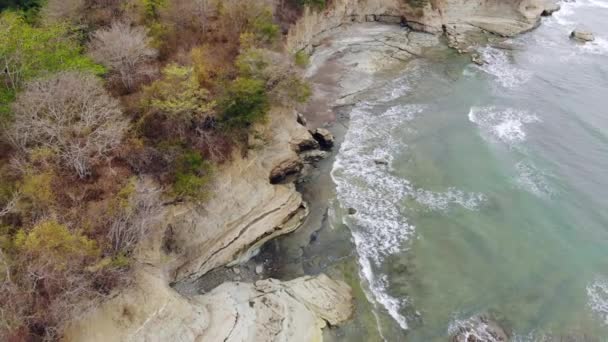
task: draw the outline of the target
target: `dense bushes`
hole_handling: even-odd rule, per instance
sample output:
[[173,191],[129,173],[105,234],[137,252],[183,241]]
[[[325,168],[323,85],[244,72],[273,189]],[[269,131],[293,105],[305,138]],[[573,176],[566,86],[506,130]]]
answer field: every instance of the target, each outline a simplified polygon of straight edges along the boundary
[[13,100],[17,91],[29,80],[63,70],[75,70],[91,72],[98,75],[103,73],[104,69],[81,54],[82,49],[70,35],[68,27],[60,24],[49,25],[43,28],[34,27],[27,23],[21,15],[11,11],[0,13],[0,62],[5,70],[2,74],[2,85],[0,85],[0,113],[8,113],[8,104]]
[[27,20],[19,12],[7,11],[0,13],[0,62],[7,67],[0,77],[0,152],[0,340],[22,341],[60,338],[60,328],[67,319],[97,303],[131,280],[129,269],[137,263],[138,249],[162,216],[164,203],[187,201],[202,203],[212,195],[213,166],[250,151],[248,135],[253,134],[252,127],[265,122],[272,106],[294,106],[310,97],[310,88],[300,76],[296,63],[303,67],[306,58],[285,55],[279,51],[281,31],[276,23],[272,0],[243,1],[239,0],[132,0],[126,1],[48,0],[38,14],[31,12]]

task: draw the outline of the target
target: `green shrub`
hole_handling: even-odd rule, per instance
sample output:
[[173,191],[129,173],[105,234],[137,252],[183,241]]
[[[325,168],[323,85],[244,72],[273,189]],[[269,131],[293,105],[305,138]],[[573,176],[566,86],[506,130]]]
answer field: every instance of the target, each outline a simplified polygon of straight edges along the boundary
[[254,123],[264,121],[270,106],[265,87],[265,82],[262,80],[244,77],[239,77],[229,84],[226,94],[220,105],[222,112],[222,121],[228,128],[244,128],[249,126]]
[[88,238],[78,233],[73,233],[65,226],[55,221],[49,220],[37,224],[32,230],[26,233],[22,229],[16,234],[15,241],[15,246],[22,251],[37,258],[46,259],[53,262],[57,268],[64,264],[82,258],[94,258],[99,256],[99,250],[95,241]]
[[176,167],[173,185],[173,191],[174,195],[180,198],[199,200],[207,199],[207,194],[206,187],[210,180],[212,171],[210,163],[204,160],[200,153],[196,151],[187,150],[176,160]]
[[16,12],[8,11],[0,14],[0,61],[4,71],[3,75],[4,81],[0,87],[0,114],[8,112],[8,104],[15,99],[15,94],[23,85],[28,80],[64,70],[72,70],[87,71],[99,75],[104,73],[104,68],[82,54],[82,48],[69,34],[69,28],[62,24],[58,24],[41,27],[35,27],[27,23],[24,17]]
[[298,66],[303,68],[308,66],[310,62],[310,59],[308,54],[304,51],[297,51],[294,57],[295,64]]
[[298,5],[303,6],[308,6],[316,8],[321,9],[325,8],[327,5],[327,1],[325,0],[296,0],[298,1]]

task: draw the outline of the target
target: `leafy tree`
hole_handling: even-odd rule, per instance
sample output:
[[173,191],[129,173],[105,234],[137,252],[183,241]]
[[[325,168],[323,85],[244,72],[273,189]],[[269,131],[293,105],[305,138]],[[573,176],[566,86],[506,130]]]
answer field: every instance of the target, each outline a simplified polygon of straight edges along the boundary
[[102,66],[96,64],[87,57],[81,54],[82,50],[75,40],[69,36],[67,26],[60,24],[56,24],[43,27],[35,27],[28,24],[22,16],[15,12],[7,11],[0,14],[0,63],[3,69],[2,78],[2,85],[0,85],[0,111],[7,112],[8,108],[7,104],[13,100],[17,91],[21,88],[26,81],[63,70],[73,70],[88,71],[101,75],[104,71]]
[[209,92],[205,89],[200,87],[199,83],[191,67],[186,67],[175,64],[170,64],[162,70],[163,77],[144,89],[145,94],[144,101],[145,106],[155,111],[165,115],[175,126],[178,131],[182,133],[187,126],[191,124],[192,120],[197,116],[208,113],[212,110],[215,104],[210,98]]
[[222,113],[222,120],[228,127],[235,128],[245,128],[256,122],[263,121],[270,106],[269,100],[267,95],[264,81],[252,78],[243,77],[239,77],[231,82],[221,103]]
[[242,52],[237,59],[236,64],[240,74],[245,77],[253,78],[264,82],[266,92],[267,92],[272,103],[287,106],[305,102],[311,96],[311,89],[307,82],[300,77],[294,64],[282,54],[265,49],[253,48]]
[[54,262],[55,267],[61,267],[71,261],[97,257],[99,252],[96,242],[78,233],[71,232],[66,226],[62,225],[55,221],[50,220],[41,222],[28,232],[22,230],[18,232],[15,238],[15,246],[22,251],[34,257],[50,260]]

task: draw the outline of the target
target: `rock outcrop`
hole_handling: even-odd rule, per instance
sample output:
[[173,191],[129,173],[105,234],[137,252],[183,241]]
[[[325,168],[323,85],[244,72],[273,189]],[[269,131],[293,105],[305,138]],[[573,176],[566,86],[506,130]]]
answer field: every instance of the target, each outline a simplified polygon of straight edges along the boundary
[[168,206],[163,223],[153,228],[136,252],[136,278],[133,285],[99,307],[72,321],[66,329],[65,341],[301,341],[322,340],[321,329],[328,323],[337,324],[348,318],[352,312],[350,290],[346,284],[333,281],[326,276],[306,277],[283,283],[276,280],[259,281],[254,284],[240,283],[225,283],[207,294],[183,296],[168,285],[169,283],[195,279],[216,268],[248,260],[262,244],[275,237],[292,231],[299,227],[308,213],[308,209],[289,177],[298,174],[303,165],[302,150],[312,154],[319,145],[305,127],[297,123],[297,114],[292,110],[278,108],[269,113],[269,123],[255,127],[257,139],[264,142],[263,147],[249,150],[247,157],[235,156],[234,161],[218,168],[212,187],[213,196],[202,205],[182,204]]
[[542,13],[540,14],[543,16],[550,16],[555,12],[560,10],[561,8],[561,6],[554,0],[547,0],[545,3],[545,7]]
[[583,42],[589,42],[594,40],[595,38],[592,32],[584,29],[578,28],[571,33],[570,37],[573,39]]
[[466,35],[470,33],[483,31],[507,37],[511,37],[539,26],[541,14],[548,8],[545,0],[486,0],[478,1],[456,0],[335,0],[329,8],[323,11],[307,10],[304,15],[290,30],[286,44],[288,49],[295,51],[305,49],[310,49],[319,43],[329,31],[350,22],[377,21],[395,23],[401,23],[415,30],[433,33],[444,33],[450,36]]
[[89,342],[104,341],[219,341],[232,342],[250,341],[305,342],[322,340],[322,330],[327,324],[334,325],[344,322],[352,315],[353,309],[350,288],[344,283],[331,280],[326,276],[304,277],[283,283],[272,279],[259,281],[254,284],[244,283],[224,283],[207,294],[188,297],[181,296],[152,272],[146,271],[138,275],[138,285],[106,303],[93,313],[73,322],[65,332],[64,341],[85,341]]

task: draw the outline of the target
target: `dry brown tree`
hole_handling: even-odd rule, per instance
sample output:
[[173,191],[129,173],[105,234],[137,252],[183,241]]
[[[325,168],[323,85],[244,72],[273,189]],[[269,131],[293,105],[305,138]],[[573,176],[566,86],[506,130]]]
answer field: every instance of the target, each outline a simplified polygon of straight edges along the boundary
[[157,56],[158,52],[149,46],[150,42],[147,28],[140,26],[133,26],[125,22],[114,22],[110,27],[99,29],[93,34],[91,43],[89,47],[90,55],[99,63],[109,68],[122,83],[126,90],[132,91],[141,79],[152,72],[148,64]]
[[33,149],[42,147],[52,151],[64,165],[73,169],[79,177],[83,178],[90,174],[91,166],[109,156],[110,152],[120,143],[128,124],[121,111],[119,102],[107,94],[100,80],[93,75],[76,72],[62,72],[50,78],[31,82],[18,96],[12,107],[15,118],[8,130],[7,135],[12,144],[25,154]]
[[68,21],[74,23],[80,22],[83,18],[86,12],[86,0],[48,0],[46,4],[42,9],[42,18],[46,21],[53,22]]
[[124,204],[109,217],[109,224],[108,237],[114,253],[126,255],[131,253],[142,239],[144,238],[152,227],[159,222],[159,216],[162,211],[162,205],[160,199],[160,190],[149,184],[145,184],[138,180],[133,186],[134,188],[132,193],[128,199],[128,203]]

